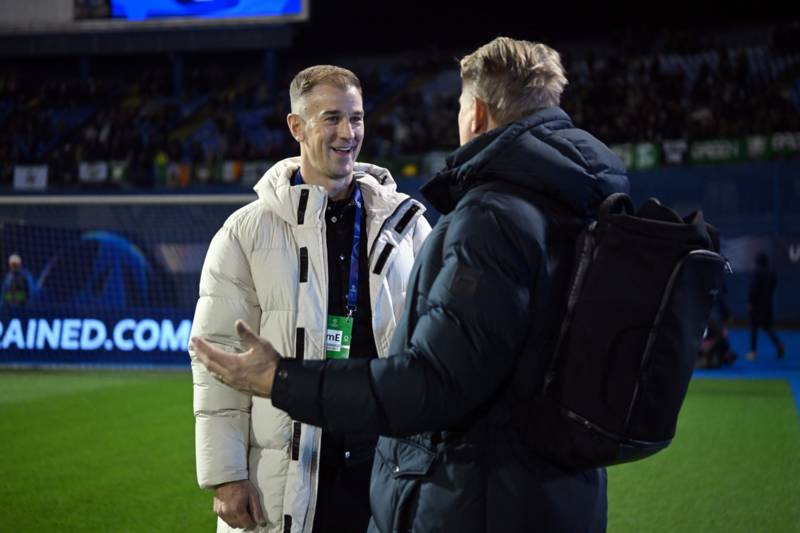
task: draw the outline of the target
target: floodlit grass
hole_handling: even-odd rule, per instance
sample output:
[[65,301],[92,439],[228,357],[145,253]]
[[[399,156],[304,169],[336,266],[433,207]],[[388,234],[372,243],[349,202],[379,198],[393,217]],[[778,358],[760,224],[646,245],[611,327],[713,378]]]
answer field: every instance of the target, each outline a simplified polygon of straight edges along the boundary
[[[12,372],[0,373],[0,531],[100,531],[105,532],[214,531],[210,494],[197,489],[194,472],[193,418],[191,412],[191,379],[189,373],[75,372]],[[609,533],[670,532],[800,532],[800,419],[786,381],[722,380],[696,380],[692,383],[673,446],[648,460],[609,469]]]
[[0,531],[100,531],[104,532],[213,531],[215,523],[209,494],[197,489],[194,473],[193,419],[191,409],[191,378],[188,372],[164,374],[152,373],[5,372],[0,374],[0,517]]
[[676,438],[668,449],[644,461],[609,468],[609,532],[714,532],[735,533],[771,532],[780,533],[800,532],[800,420],[787,382],[782,380],[705,380],[693,380],[680,418]]

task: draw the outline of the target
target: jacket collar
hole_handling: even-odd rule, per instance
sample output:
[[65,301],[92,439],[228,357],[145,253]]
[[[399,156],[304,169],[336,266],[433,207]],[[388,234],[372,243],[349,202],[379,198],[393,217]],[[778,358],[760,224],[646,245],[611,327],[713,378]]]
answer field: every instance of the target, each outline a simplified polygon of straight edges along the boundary
[[484,182],[503,181],[553,198],[568,205],[576,213],[585,214],[598,205],[603,198],[612,192],[628,190],[625,166],[610,149],[587,132],[574,127],[569,116],[559,107],[550,107],[534,113],[522,119],[483,134],[453,152],[446,160],[446,167],[421,188],[422,192],[434,206],[443,213],[449,213],[468,190]]
[[[327,193],[323,187],[304,184],[295,187],[291,183],[292,174],[300,167],[300,157],[291,157],[278,162],[269,169],[253,188],[261,201],[274,213],[290,225],[297,226],[302,223],[320,225],[323,218],[323,213],[327,200]],[[368,219],[373,218],[382,220],[389,216],[403,199],[396,191],[396,183],[387,169],[367,163],[355,163],[354,177],[360,185],[367,212]],[[304,202],[304,212],[303,220],[298,220],[298,213]]]

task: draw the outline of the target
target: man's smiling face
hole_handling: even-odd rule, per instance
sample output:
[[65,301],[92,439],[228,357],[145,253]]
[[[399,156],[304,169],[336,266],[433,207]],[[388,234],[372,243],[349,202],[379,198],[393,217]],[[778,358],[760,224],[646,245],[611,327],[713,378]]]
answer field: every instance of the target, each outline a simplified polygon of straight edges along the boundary
[[300,116],[299,131],[295,132],[301,146],[301,157],[305,175],[310,171],[323,177],[334,179],[345,179],[352,176],[354,165],[361,148],[364,132],[364,115],[362,97],[358,89],[352,86],[344,89],[328,84],[321,84],[313,88],[305,97]]

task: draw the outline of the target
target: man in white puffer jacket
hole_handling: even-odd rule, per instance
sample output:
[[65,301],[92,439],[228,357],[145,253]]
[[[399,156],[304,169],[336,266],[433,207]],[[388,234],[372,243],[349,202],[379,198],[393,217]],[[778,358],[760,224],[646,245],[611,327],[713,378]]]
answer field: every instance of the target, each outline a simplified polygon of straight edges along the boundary
[[[212,240],[203,267],[192,335],[204,337],[229,352],[245,350],[232,326],[238,318],[272,341],[281,354],[300,359],[388,356],[389,343],[405,301],[406,285],[417,251],[430,230],[421,204],[398,191],[387,169],[356,162],[365,128],[360,82],[351,71],[334,66],[315,66],[298,73],[290,87],[292,112],[287,118],[290,132],[300,145],[300,157],[281,161],[268,170],[255,187],[259,199],[233,213]],[[368,484],[376,436],[322,434],[321,429],[296,422],[265,399],[243,394],[215,380],[190,350],[193,371],[197,474],[200,487],[214,490],[214,510],[219,516],[217,532],[245,528],[266,533],[334,532],[365,531],[369,517]]]

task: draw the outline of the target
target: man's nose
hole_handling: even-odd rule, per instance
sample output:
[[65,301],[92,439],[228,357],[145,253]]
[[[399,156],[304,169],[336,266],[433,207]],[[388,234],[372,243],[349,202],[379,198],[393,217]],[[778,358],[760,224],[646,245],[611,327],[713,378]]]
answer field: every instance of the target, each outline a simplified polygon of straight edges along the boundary
[[338,129],[338,134],[340,138],[351,139],[354,137],[354,131],[352,126],[349,120],[341,120]]

